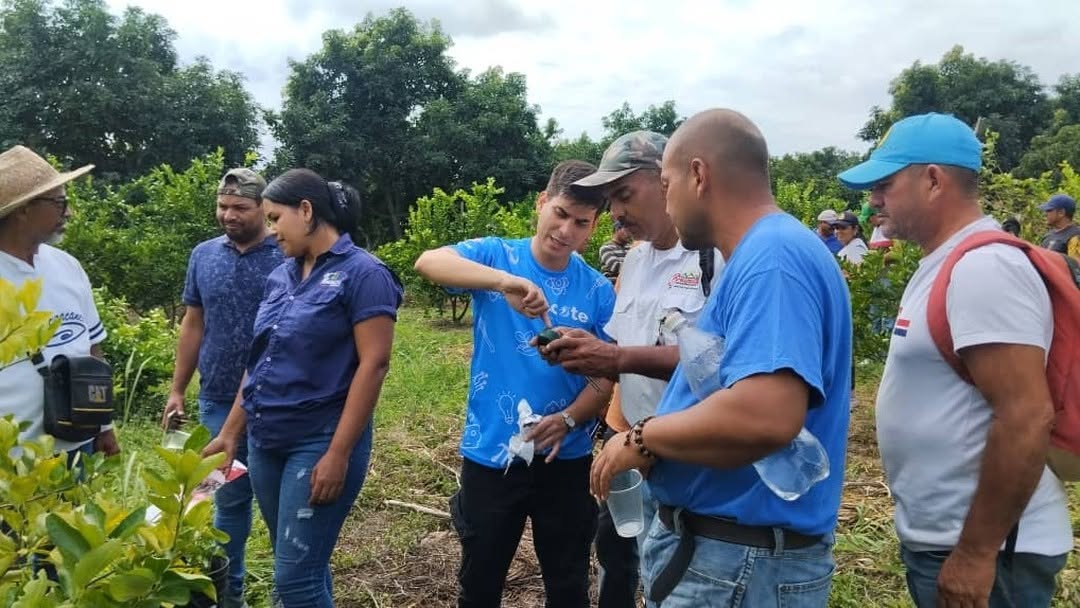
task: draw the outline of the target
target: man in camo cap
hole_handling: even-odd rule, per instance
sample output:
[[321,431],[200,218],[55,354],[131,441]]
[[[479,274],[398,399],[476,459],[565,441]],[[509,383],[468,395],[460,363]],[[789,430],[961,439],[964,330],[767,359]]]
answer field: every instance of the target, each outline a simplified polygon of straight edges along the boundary
[[[669,309],[677,309],[691,321],[696,319],[710,290],[713,264],[722,267],[723,261],[715,250],[700,252],[685,249],[666,211],[666,202],[660,178],[660,164],[667,138],[656,132],[636,131],[621,136],[608,146],[596,172],[573,183],[572,189],[599,190],[610,206],[611,218],[627,229],[639,244],[626,253],[617,287],[615,312],[604,329],[617,343],[605,342],[582,330],[568,330],[542,350],[546,357],[575,373],[618,380],[620,386],[605,420],[610,428],[621,431],[653,412],[679,359],[675,336],[660,331],[660,320]],[[643,540],[652,521],[656,505],[645,490],[645,528],[636,541],[618,536],[607,509],[602,507],[596,543],[601,572],[598,608],[634,608],[638,581],[638,541]]]

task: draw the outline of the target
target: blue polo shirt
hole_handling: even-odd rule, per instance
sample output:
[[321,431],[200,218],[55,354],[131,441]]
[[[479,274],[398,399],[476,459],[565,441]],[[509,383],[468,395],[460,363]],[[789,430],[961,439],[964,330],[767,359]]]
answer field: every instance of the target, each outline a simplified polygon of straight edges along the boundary
[[819,237],[828,248],[831,253],[836,254],[843,248],[843,245],[835,234],[832,234],[827,237],[823,237],[819,235]]
[[[823,444],[830,460],[830,475],[791,503],[780,499],[763,483],[752,464],[736,469],[719,469],[661,460],[652,468],[648,483],[659,502],[697,513],[729,518],[747,525],[776,526],[811,535],[830,533],[836,525],[843,480],[850,401],[852,326],[848,288],[833,257],[814,234],[784,212],[760,218],[734,249],[722,276],[698,320],[697,328],[725,337],[725,349],[720,368],[721,383],[726,389],[748,376],[788,369],[800,376],[810,389],[810,403],[804,426]],[[698,404],[679,365],[658,406],[658,416],[684,410]]]
[[249,347],[251,343],[254,319],[265,289],[267,276],[285,260],[273,236],[269,237],[241,253],[226,235],[197,244],[190,255],[182,299],[185,306],[202,308],[204,327],[198,358],[198,368],[200,380],[200,399],[232,403],[239,388]]
[[243,405],[248,417],[249,440],[256,446],[267,449],[286,447],[308,436],[336,428],[346,397],[359,363],[353,332],[354,325],[383,314],[395,319],[403,298],[403,289],[397,277],[376,257],[354,244],[348,235],[343,235],[329,250],[318,258],[308,278],[301,280],[302,260],[290,258],[271,273],[254,325],[254,337],[247,361],[248,378],[243,389]]
[[[482,466],[501,469],[507,463],[509,438],[518,432],[517,402],[525,398],[535,414],[546,415],[560,412],[572,404],[583,390],[590,390],[584,377],[566,372],[562,367],[545,362],[530,342],[544,327],[542,321],[528,318],[515,311],[498,291],[472,290],[474,342],[467,411],[460,448],[462,456]],[[550,306],[549,317],[553,325],[580,328],[606,338],[603,328],[612,316],[615,296],[611,282],[575,253],[562,271],[551,271],[540,265],[532,255],[529,238],[509,240],[489,237],[458,243],[452,247],[461,257],[528,279],[541,288]],[[563,439],[557,459],[581,458],[591,453],[591,421],[578,421],[577,428]]]

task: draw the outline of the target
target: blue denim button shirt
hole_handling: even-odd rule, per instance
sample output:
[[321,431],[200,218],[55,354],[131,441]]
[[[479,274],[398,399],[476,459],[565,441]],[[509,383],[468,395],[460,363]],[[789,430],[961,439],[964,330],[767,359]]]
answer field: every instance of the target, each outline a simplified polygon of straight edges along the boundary
[[190,254],[182,300],[186,306],[199,307],[203,310],[203,335],[198,354],[198,366],[200,382],[200,399],[232,403],[236,397],[244,370],[244,364],[252,339],[253,324],[270,272],[285,260],[274,237],[270,236],[241,253],[227,236],[223,235],[198,244]]
[[395,317],[403,298],[403,289],[397,277],[378,259],[353,243],[349,235],[343,235],[328,252],[319,257],[309,276],[301,280],[302,261],[295,258],[287,260],[271,274],[254,323],[254,337],[247,363],[248,378],[243,389],[243,407],[247,413],[249,436],[255,446],[266,448],[283,447],[336,425],[344,406],[345,399],[359,363],[353,332],[355,324],[380,315]]

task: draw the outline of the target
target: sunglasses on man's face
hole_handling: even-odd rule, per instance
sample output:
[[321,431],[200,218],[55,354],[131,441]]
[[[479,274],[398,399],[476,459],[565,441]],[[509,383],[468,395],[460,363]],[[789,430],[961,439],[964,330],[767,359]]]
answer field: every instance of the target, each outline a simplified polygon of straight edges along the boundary
[[49,202],[57,206],[62,214],[66,212],[68,208],[68,200],[67,196],[50,197],[42,196],[33,200]]

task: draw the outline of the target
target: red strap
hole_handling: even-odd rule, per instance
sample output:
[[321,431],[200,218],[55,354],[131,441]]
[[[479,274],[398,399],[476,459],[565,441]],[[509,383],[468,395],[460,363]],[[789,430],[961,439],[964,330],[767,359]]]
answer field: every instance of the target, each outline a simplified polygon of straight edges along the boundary
[[928,328],[932,339],[945,361],[965,382],[973,382],[961,358],[956,354],[947,313],[947,294],[953,268],[956,264],[968,251],[990,244],[998,243],[1007,244],[1019,248],[1027,254],[1031,248],[1031,244],[1001,230],[986,230],[969,235],[948,254],[932,284],[927,307],[927,318]]

